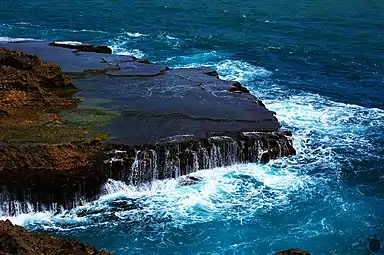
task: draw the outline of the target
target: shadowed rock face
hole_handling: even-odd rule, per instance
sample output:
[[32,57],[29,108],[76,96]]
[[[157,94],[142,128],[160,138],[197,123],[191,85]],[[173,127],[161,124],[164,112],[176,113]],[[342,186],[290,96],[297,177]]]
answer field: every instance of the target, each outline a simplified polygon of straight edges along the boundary
[[30,232],[19,226],[13,225],[10,221],[0,221],[0,254],[5,255],[9,254],[16,255],[39,255],[43,254],[56,255],[106,255],[111,254],[104,251],[97,250],[95,247],[81,243],[77,241],[54,237],[44,234]]
[[[50,209],[71,208],[87,200],[95,199],[99,195],[101,186],[110,178],[137,185],[159,179],[173,178],[188,174],[198,170],[250,162],[266,163],[270,160],[295,154],[289,132],[283,132],[274,112],[268,110],[263,103],[238,82],[220,80],[216,71],[206,68],[173,69],[133,57],[91,52],[77,47],[57,44],[49,47],[48,42],[21,42],[17,43],[0,43],[0,47],[23,51],[37,56],[45,61],[58,63],[62,70],[71,76],[73,84],[78,90],[74,96],[82,98],[82,103],[62,112],[56,124],[45,121],[47,114],[58,114],[49,108],[36,108],[38,120],[33,122],[34,136],[39,135],[39,130],[49,130],[50,138],[40,138],[38,144],[33,137],[15,137],[14,132],[0,144],[0,149],[5,152],[0,157],[0,214],[16,214],[33,210],[41,210],[43,206]],[[0,61],[0,70],[6,70],[13,79],[19,81],[17,86],[7,84],[7,91],[18,91],[26,86],[31,86],[26,91],[36,91],[50,95],[51,90],[70,86],[71,82],[59,75],[52,75],[58,66],[54,64],[46,64],[37,58],[14,51],[14,60]],[[102,132],[108,135],[103,143],[94,137],[94,132]],[[72,98],[51,95],[56,101],[69,100],[73,104]],[[7,121],[15,122],[14,118],[0,118],[0,126]],[[22,105],[14,103],[14,109],[22,109]],[[9,108],[1,108],[2,112],[7,116]],[[32,204],[20,205],[19,201],[28,201]],[[31,131],[32,126],[27,126],[25,133]],[[100,125],[93,125],[91,131],[89,122],[95,123]],[[8,124],[3,132],[10,132]],[[56,131],[65,128],[65,133]],[[57,139],[51,139],[57,133]]]

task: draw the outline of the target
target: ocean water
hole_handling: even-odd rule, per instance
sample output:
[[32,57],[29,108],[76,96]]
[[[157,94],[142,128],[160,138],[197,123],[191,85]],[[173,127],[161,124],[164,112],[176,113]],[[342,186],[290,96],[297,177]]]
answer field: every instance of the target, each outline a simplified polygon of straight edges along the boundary
[[165,180],[134,188],[111,179],[104,187],[104,195],[98,200],[59,214],[43,212],[20,215],[10,220],[31,230],[45,231],[54,235],[78,239],[119,255],[128,254],[271,254],[281,249],[299,247],[315,254],[367,254],[367,239],[375,235],[384,236],[384,2],[380,0],[300,0],[296,1],[278,0],[215,0],[207,1],[89,0],[85,1],[65,0],[5,0],[0,2],[0,40],[5,41],[15,37],[49,40],[67,40],[109,45],[116,54],[134,55],[173,67],[209,66],[217,70],[222,78],[240,81],[265,103],[268,108],[275,111],[283,126],[293,131],[297,156],[276,160],[265,165],[249,164],[200,171],[194,174],[205,178],[201,184],[185,187],[179,187],[176,180]]

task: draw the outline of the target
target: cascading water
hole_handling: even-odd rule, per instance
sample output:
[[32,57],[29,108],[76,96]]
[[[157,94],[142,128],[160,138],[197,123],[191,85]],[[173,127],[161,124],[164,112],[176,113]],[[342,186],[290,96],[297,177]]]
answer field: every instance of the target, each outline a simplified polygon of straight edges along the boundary
[[106,171],[108,173],[120,173],[116,176],[111,174],[107,177],[112,179],[121,180],[129,184],[136,185],[160,179],[178,178],[178,177],[192,173],[202,169],[209,169],[241,163],[254,162],[267,162],[272,159],[294,154],[291,138],[281,133],[243,132],[232,137],[226,136],[213,136],[208,139],[191,139],[189,135],[186,140],[179,137],[176,139],[171,137],[165,143],[154,146],[143,146],[139,149],[128,146],[123,150],[124,146],[120,146],[118,151],[115,149],[106,154],[107,159],[104,160]]
[[[204,169],[209,169],[241,163],[254,162],[267,162],[271,159],[294,154],[291,138],[281,133],[244,132],[239,134],[233,133],[233,137],[225,136],[213,136],[207,139],[198,139],[190,136],[170,137],[156,145],[146,145],[137,147],[114,145],[120,149],[114,149],[105,153],[102,168],[106,178],[122,181],[130,185],[137,185],[163,179],[177,178]],[[12,199],[12,195],[5,189],[0,195],[0,215],[15,215],[43,211],[61,212],[61,211],[83,205],[88,201],[97,198],[100,194],[93,194],[89,200],[79,188],[78,192],[67,198],[65,204],[42,204],[38,201],[32,199],[33,194],[26,190],[21,191],[25,194],[20,196],[23,200]],[[285,144],[282,148],[280,144]]]

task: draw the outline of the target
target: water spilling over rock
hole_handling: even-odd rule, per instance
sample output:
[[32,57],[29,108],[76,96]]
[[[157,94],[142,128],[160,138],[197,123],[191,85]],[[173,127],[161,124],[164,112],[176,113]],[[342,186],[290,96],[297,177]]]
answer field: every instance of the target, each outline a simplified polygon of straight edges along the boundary
[[[36,42],[0,43],[0,47],[28,52],[48,62],[57,62],[64,72],[72,76],[72,83],[80,90],[74,96],[82,98],[82,104],[70,99],[71,107],[64,109],[33,109],[33,116],[40,116],[30,120],[23,119],[23,114],[16,122],[14,116],[1,116],[1,130],[4,141],[0,143],[0,188],[0,215],[14,215],[46,210],[57,211],[72,208],[100,196],[103,184],[109,179],[120,180],[133,185],[138,185],[156,180],[180,177],[199,170],[251,162],[265,163],[272,159],[295,154],[289,132],[283,132],[274,112],[268,110],[264,104],[239,83],[219,79],[217,72],[207,68],[172,69],[132,57],[99,53],[91,52],[103,48],[85,44],[73,46]],[[16,74],[27,73],[34,76],[34,69],[21,64],[14,67]],[[45,80],[39,91],[46,94],[45,87],[54,90],[58,87],[54,80]],[[47,121],[46,115],[61,112],[57,122]],[[18,61],[33,59],[40,64],[44,62],[24,53]],[[53,98],[71,99],[72,92],[59,94]],[[19,106],[21,114],[26,110],[24,104]],[[0,92],[10,86],[2,86]]]

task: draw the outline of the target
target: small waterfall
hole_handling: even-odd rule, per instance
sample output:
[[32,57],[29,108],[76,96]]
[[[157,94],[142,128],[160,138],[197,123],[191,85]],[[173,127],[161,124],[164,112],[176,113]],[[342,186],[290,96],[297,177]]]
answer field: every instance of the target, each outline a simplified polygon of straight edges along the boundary
[[[191,136],[179,136],[170,138],[154,145],[141,146],[137,148],[128,146],[121,146],[119,149],[120,156],[116,156],[116,149],[106,154],[112,157],[103,162],[113,168],[110,172],[128,172],[129,178],[115,178],[119,176],[108,176],[108,178],[125,181],[129,184],[137,185],[143,183],[159,179],[163,179],[176,178],[203,169],[208,169],[240,163],[256,162],[265,163],[272,159],[284,156],[293,155],[294,151],[291,139],[283,134],[278,133],[244,132],[239,135],[216,135],[212,136],[207,139],[191,139]],[[115,162],[120,162],[117,164],[112,164]]]
[[[110,179],[131,185],[137,185],[163,179],[176,178],[199,170],[227,166],[238,163],[260,162],[265,163],[272,159],[295,154],[290,137],[282,133],[244,132],[236,133],[227,132],[223,134],[215,134],[207,138],[198,138],[189,135],[172,137],[158,141],[156,144],[135,146],[121,145],[108,145],[102,158],[98,161],[99,167],[95,166],[86,179],[80,179],[68,185],[69,188],[57,188],[52,194],[44,192],[44,187],[28,186],[18,186],[4,187],[0,194],[0,215],[17,215],[23,213],[29,213],[45,211],[57,212],[82,205],[91,200],[97,199],[102,192],[101,187]],[[113,190],[112,185],[106,186]],[[108,189],[107,193],[114,192]]]

